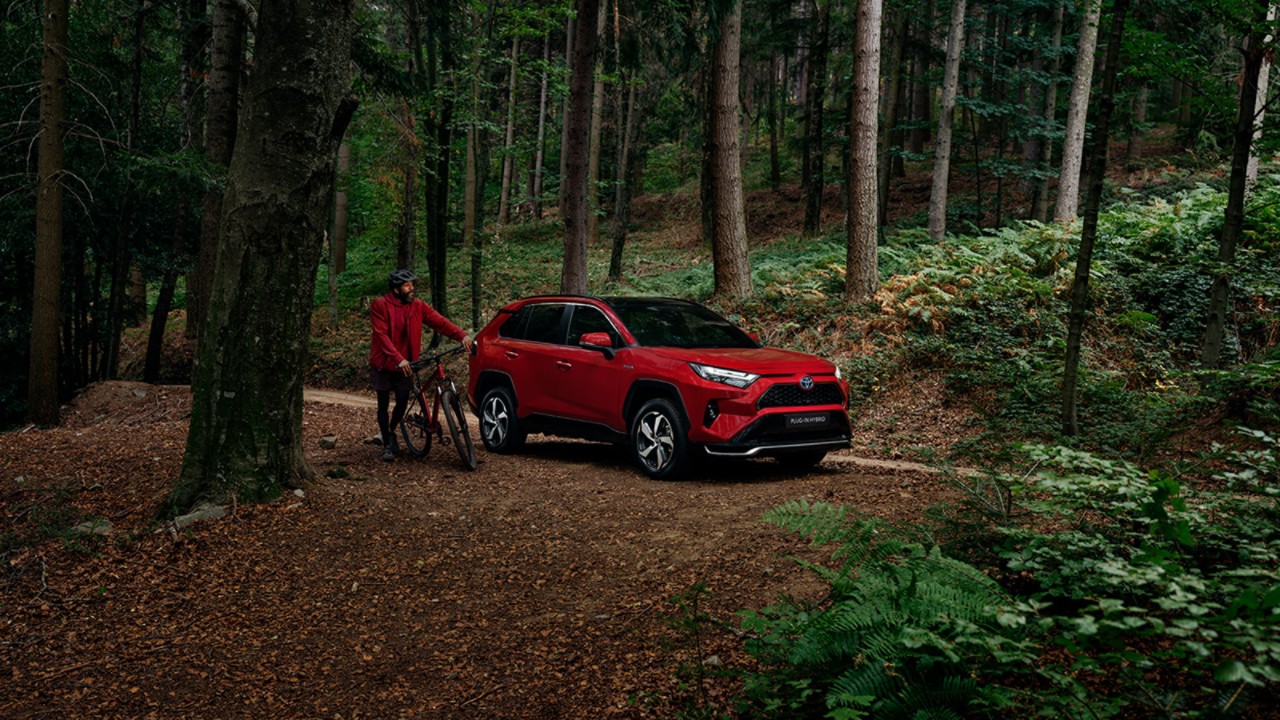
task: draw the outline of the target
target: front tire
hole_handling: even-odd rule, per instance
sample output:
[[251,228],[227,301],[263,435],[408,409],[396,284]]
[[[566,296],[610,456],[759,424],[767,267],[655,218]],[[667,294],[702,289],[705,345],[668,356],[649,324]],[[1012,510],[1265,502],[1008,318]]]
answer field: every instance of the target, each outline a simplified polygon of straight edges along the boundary
[[457,395],[455,390],[449,389],[441,393],[442,406],[452,441],[464,466],[471,470],[476,470],[477,462],[474,446],[471,440],[468,427]]
[[516,451],[524,445],[526,435],[516,415],[516,405],[510,390],[502,385],[486,391],[481,400],[479,424],[482,442],[488,451],[503,454],[508,454]]
[[687,471],[690,456],[686,425],[681,414],[670,400],[658,398],[644,403],[633,418],[630,435],[633,457],[643,472],[654,479],[676,479]]

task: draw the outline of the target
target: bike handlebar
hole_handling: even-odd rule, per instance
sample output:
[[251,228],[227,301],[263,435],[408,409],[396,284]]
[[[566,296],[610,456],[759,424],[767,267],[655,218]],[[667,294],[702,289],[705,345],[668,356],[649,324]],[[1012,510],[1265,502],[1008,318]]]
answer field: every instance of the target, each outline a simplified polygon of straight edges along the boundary
[[460,345],[459,346],[435,355],[424,358],[411,362],[410,366],[414,371],[436,364],[445,358],[463,351],[464,347]]

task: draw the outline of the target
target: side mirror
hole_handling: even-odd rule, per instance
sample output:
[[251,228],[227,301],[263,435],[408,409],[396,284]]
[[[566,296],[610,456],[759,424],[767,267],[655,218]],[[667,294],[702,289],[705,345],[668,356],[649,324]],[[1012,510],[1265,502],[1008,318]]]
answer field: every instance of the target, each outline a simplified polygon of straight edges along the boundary
[[581,335],[579,339],[579,346],[588,349],[598,350],[602,351],[606,358],[611,359],[614,357],[614,351],[612,347],[612,341],[608,333],[604,332],[589,332]]

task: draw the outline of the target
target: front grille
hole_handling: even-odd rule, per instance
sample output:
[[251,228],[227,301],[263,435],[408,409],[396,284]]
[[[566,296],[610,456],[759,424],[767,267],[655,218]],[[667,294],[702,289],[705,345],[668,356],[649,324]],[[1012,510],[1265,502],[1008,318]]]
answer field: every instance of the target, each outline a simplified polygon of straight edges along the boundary
[[802,389],[798,384],[778,384],[769,388],[759,400],[757,404],[758,409],[777,407],[832,405],[842,405],[843,397],[839,387],[836,383],[819,383],[809,390]]

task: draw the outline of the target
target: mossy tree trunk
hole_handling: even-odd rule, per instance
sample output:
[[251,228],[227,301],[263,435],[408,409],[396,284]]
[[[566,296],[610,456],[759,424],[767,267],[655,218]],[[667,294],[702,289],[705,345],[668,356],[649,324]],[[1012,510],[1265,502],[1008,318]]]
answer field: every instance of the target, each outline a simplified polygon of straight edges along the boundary
[[286,488],[305,484],[311,474],[305,463],[301,443],[303,372],[306,365],[315,280],[332,193],[336,152],[354,109],[349,83],[353,1],[349,0],[263,0],[260,8],[253,76],[249,81],[239,134],[229,170],[210,302],[195,367],[192,416],[182,470],[169,499],[169,511],[183,511],[202,501],[270,499]]

